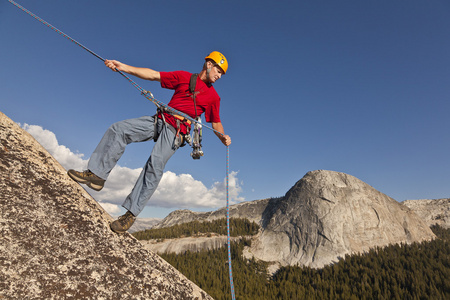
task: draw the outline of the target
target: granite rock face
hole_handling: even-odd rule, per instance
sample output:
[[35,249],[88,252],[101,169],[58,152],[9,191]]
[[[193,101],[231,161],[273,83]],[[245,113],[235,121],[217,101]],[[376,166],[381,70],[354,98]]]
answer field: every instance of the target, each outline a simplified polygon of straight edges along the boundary
[[426,223],[410,209],[358,179],[347,174],[336,172],[320,170],[309,172],[288,191],[283,199],[278,202],[276,208],[271,208],[272,212],[267,224],[263,224],[263,230],[259,237],[255,240],[248,252],[257,258],[267,261],[275,261],[283,265],[293,265],[297,264],[313,267],[321,267],[338,260],[347,254],[364,252],[373,247],[399,243],[410,243],[433,239],[434,235]]
[[[174,239],[167,239],[162,242],[159,242],[155,240],[141,241],[145,248],[157,253],[170,253],[181,254],[187,251],[194,252],[198,252],[204,250],[214,250],[223,247],[227,246],[227,236],[217,236],[213,237],[189,237]],[[246,237],[231,237],[231,242],[236,242]]]
[[129,234],[119,235],[112,232],[108,226],[112,219],[88,193],[66,175],[66,170],[58,163],[26,132],[0,112],[0,233],[1,237],[0,250],[0,299],[213,299],[155,254],[144,249],[140,242]]
[[450,228],[450,198],[443,199],[435,199],[431,200],[427,199],[419,200],[408,200],[401,202],[412,210],[424,220],[426,221],[429,226],[435,225],[439,225],[444,228]]

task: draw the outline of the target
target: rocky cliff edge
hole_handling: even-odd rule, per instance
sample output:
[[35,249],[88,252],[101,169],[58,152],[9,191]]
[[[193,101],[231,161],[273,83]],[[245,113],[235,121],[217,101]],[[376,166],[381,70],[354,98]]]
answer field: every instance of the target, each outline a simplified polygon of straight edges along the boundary
[[0,249],[0,299],[7,299],[213,299],[155,254],[144,249],[140,243],[129,234],[117,235],[108,228],[112,219],[88,193],[66,175],[66,170],[58,163],[26,132],[0,112],[0,231],[1,238]]

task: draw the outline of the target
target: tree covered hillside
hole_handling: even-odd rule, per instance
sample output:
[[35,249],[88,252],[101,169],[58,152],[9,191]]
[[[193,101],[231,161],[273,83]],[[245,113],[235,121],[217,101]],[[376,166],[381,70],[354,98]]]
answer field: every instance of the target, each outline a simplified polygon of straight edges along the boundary
[[[347,256],[335,264],[319,269],[314,269],[294,266],[281,268],[271,279],[267,274],[267,264],[253,260],[248,260],[242,257],[242,250],[250,242],[245,240],[232,244],[232,258],[233,274],[237,299],[403,299],[450,299],[450,230],[436,226],[432,228],[438,238],[432,241],[420,243],[395,245],[382,248],[376,248],[364,254]],[[230,298],[230,293],[227,260],[227,248],[195,253],[187,252],[181,255],[171,254],[160,255],[213,297],[218,300]]]
[[[159,240],[196,236],[217,234],[218,235],[227,235],[227,227],[226,218],[216,220],[203,222],[195,221],[158,229],[150,229],[133,233],[133,235],[140,240],[161,239]],[[255,235],[261,227],[254,222],[251,222],[246,219],[230,218],[230,236],[236,237],[241,236]]]

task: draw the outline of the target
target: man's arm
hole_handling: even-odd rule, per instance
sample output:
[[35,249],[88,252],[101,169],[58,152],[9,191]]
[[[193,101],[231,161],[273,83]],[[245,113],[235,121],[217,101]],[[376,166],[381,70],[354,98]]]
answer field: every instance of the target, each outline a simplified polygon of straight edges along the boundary
[[[221,122],[216,123],[212,122],[212,128],[215,130],[217,130],[213,133],[215,133],[224,145],[228,146],[231,144],[231,140],[230,136],[224,134],[224,130],[223,126]],[[220,133],[218,133],[219,131]]]
[[160,76],[160,72],[147,68],[134,67],[129,65],[127,65],[115,60],[105,60],[105,65],[114,71],[118,70],[124,72],[142,79],[153,81],[157,81],[160,82],[161,80]]

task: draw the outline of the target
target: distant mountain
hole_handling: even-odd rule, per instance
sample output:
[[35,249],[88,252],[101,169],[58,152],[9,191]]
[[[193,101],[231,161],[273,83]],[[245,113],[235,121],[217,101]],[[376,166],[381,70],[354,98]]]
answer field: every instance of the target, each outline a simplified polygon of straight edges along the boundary
[[430,200],[426,199],[422,200],[408,200],[401,202],[412,210],[424,220],[430,226],[435,225],[439,225],[444,228],[450,228],[450,197],[445,199],[436,199]]
[[119,235],[110,230],[109,223],[113,220],[84,189],[68,177],[63,167],[29,134],[0,112],[0,299],[213,299],[157,255],[144,249],[141,243],[129,234]]
[[[230,206],[230,216],[237,218],[244,218],[257,223],[261,223],[264,218],[267,218],[266,214],[280,198],[275,199],[267,199],[244,202]],[[212,220],[221,219],[226,217],[226,207],[210,212],[193,212],[186,209],[173,211],[159,223],[152,228],[160,228],[169,227],[178,224],[190,222],[196,220]]]
[[[348,254],[364,252],[373,247],[399,243],[410,243],[433,239],[435,236],[426,223],[410,209],[351,175],[332,171],[320,170],[309,172],[290,189],[284,197],[245,202],[230,207],[230,217],[246,218],[261,225],[262,231],[252,239],[252,247],[245,249],[244,253],[248,258],[252,257],[278,265],[301,265],[313,267],[322,267],[338,260]],[[204,213],[195,213],[187,210],[175,211],[154,227],[164,227],[195,220],[209,220],[226,217],[226,210],[223,208],[217,211]]]
[[152,228],[155,225],[161,222],[162,220],[162,218],[140,218],[138,217],[135,222],[128,231],[128,232],[132,233],[134,232],[141,231]]
[[264,230],[249,250],[249,254],[266,261],[276,261],[284,265],[293,265],[297,264],[315,267],[321,267],[337,260],[347,254],[362,252],[366,251],[375,246],[383,246],[395,243],[410,243],[433,239],[434,235],[426,223],[409,209],[355,177],[342,173],[320,170],[308,173],[289,190],[284,197],[278,201],[276,207],[272,208],[263,226]]

